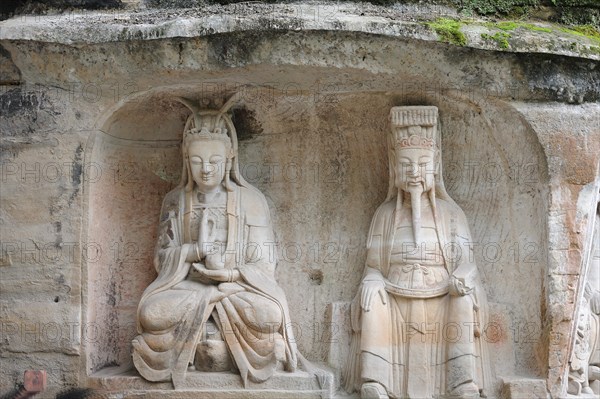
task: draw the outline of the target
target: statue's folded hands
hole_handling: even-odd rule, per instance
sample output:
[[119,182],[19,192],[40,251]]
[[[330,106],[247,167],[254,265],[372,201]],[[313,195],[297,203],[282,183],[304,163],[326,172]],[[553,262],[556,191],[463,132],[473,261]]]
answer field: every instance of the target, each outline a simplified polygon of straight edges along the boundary
[[216,282],[229,282],[238,281],[241,276],[240,271],[236,269],[226,269],[212,270],[208,269],[201,263],[193,263],[192,265],[195,269],[200,275],[212,280]]

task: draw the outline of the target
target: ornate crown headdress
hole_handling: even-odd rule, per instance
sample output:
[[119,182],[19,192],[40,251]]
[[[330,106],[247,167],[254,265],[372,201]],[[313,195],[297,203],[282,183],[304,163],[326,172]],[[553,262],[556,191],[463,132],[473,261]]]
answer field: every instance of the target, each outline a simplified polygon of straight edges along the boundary
[[222,106],[218,109],[201,109],[199,105],[189,99],[181,98],[177,99],[191,110],[192,114],[188,119],[185,125],[183,141],[187,143],[193,140],[219,140],[224,142],[228,147],[232,147],[232,137],[228,133],[234,133],[234,127],[228,112],[238,99],[238,95],[234,95]]
[[438,113],[437,107],[433,106],[405,106],[391,108],[390,115],[393,143],[395,149],[410,148],[421,148],[434,150],[437,149],[436,142],[436,136]]

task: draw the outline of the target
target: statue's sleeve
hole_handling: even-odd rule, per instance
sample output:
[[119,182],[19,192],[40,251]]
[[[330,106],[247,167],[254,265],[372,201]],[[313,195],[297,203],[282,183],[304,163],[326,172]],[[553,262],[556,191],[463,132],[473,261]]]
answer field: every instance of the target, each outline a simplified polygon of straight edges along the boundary
[[[179,191],[173,191],[166,195],[161,210],[156,249],[155,251],[154,264],[155,268],[158,273],[157,277],[145,290],[140,301],[138,312],[142,309],[147,298],[154,294],[168,289],[178,282],[183,280],[188,273],[190,264],[183,261],[182,254],[182,242],[180,234],[179,217],[178,212],[179,206],[178,195]],[[142,332],[138,313],[138,332]]]
[[387,208],[388,208],[387,203],[383,203],[377,210],[372,220],[367,241],[367,254],[366,265],[363,280],[383,278],[384,265],[383,264],[383,253],[385,242],[385,235],[386,217],[391,217]]
[[257,192],[248,191],[244,200],[245,216],[245,227],[244,225],[246,239],[244,245],[244,264],[257,268],[270,277],[274,277],[275,268],[277,263],[277,259],[273,229],[268,206],[266,200],[262,194]]
[[178,252],[181,248],[181,243],[180,228],[178,219],[178,196],[172,192],[165,197],[161,210],[158,232],[157,243],[155,251],[154,265],[156,270],[159,274],[164,268],[165,262],[171,262],[173,258],[174,252]]
[[459,208],[455,211],[458,215],[458,223],[456,235],[454,239],[459,249],[458,262],[452,274],[456,277],[464,281],[467,287],[473,287],[477,284],[478,274],[473,252],[473,246],[472,239],[467,219],[463,211]]
[[277,262],[274,235],[268,205],[262,193],[249,189],[244,189],[242,198],[244,238],[243,247],[243,262],[238,266],[242,279],[249,285],[270,297],[280,304],[285,314],[285,319],[289,320],[288,310],[286,297],[284,292],[275,280],[275,269]]

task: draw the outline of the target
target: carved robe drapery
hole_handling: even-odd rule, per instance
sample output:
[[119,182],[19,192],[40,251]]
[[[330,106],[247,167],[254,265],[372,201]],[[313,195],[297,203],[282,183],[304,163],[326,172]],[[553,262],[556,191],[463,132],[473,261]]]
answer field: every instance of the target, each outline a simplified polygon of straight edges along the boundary
[[[487,360],[487,349],[478,332],[486,327],[486,304],[485,293],[476,291],[481,287],[474,263],[467,244],[471,239],[466,219],[462,210],[452,202],[438,198],[433,213],[439,246],[445,254],[440,261],[441,267],[447,268],[443,273],[425,261],[417,265],[420,276],[433,281],[428,288],[413,291],[405,286],[400,287],[390,281],[392,248],[399,243],[393,243],[397,204],[396,198],[381,205],[373,218],[368,238],[367,271],[364,279],[369,278],[368,273],[380,273],[385,280],[388,300],[386,305],[378,297],[373,301],[371,311],[365,312],[361,309],[359,295],[352,304],[352,322],[354,333],[352,341],[350,361],[345,375],[347,391],[359,390],[362,383],[371,381],[380,383],[391,397],[441,397],[460,384],[471,380],[481,389],[488,389],[491,383],[491,375]],[[451,296],[448,292],[448,279],[439,278],[450,274],[463,279],[468,287],[476,287],[470,294],[463,296]],[[399,220],[410,220],[410,209],[400,207]],[[382,245],[372,245],[376,240]]]
[[[290,323],[289,312],[284,293],[275,281],[274,274],[276,262],[273,245],[273,235],[268,207],[262,194],[255,189],[234,185],[232,191],[227,192],[227,230],[226,257],[235,257],[224,263],[238,269],[241,275],[240,282],[214,284],[191,281],[188,276],[192,265],[188,263],[182,245],[191,241],[189,221],[185,216],[189,211],[189,195],[182,186],[169,193],[163,203],[155,261],[158,277],[144,292],[138,308],[138,336],[133,342],[133,358],[135,366],[142,376],[151,381],[167,381],[172,379],[176,387],[184,378],[202,335],[203,328],[212,314],[245,385],[248,379],[257,382],[265,381],[273,374],[280,360],[289,371],[295,370],[297,362],[297,351]],[[151,320],[150,325],[142,325],[141,320]]]

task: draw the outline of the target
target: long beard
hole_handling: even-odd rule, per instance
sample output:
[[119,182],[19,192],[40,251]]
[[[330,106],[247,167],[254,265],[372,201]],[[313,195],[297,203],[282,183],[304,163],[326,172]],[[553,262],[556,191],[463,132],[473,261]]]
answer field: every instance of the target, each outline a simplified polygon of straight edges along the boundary
[[411,186],[407,189],[410,195],[411,204],[413,235],[414,239],[414,243],[418,246],[421,242],[421,200],[424,189],[423,185],[421,184],[415,186]]

